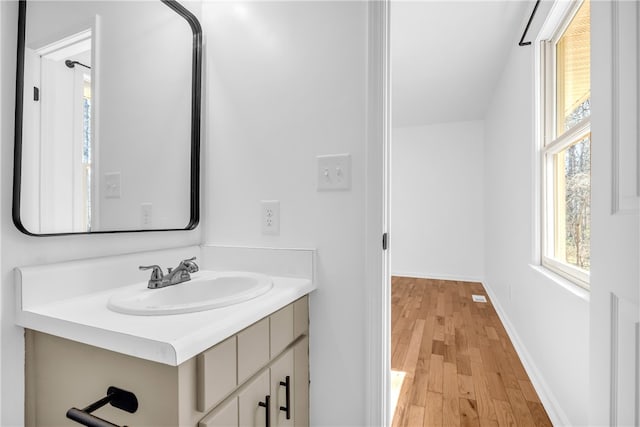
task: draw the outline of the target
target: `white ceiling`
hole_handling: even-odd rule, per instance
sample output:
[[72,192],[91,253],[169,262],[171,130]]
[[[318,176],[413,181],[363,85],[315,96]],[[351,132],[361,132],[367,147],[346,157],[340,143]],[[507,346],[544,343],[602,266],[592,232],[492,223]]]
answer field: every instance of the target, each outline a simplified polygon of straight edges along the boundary
[[[392,110],[394,127],[423,125],[434,123],[483,119],[487,108],[510,51],[519,41],[533,6],[533,1],[496,0],[490,1],[392,1],[391,6]],[[532,47],[517,47],[522,50]]]

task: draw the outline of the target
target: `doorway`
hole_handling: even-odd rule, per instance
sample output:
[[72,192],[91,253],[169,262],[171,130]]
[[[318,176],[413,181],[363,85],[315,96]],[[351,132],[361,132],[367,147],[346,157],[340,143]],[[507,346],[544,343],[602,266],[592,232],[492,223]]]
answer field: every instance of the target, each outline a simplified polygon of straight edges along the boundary
[[[640,12],[636,3],[593,2],[597,45],[592,52],[593,102],[614,115],[592,116],[592,127],[605,137],[600,149],[604,156],[593,160],[593,202],[592,267],[601,273],[592,277],[591,292],[585,292],[540,268],[539,231],[535,226],[540,205],[533,189],[537,186],[534,115],[537,101],[534,74],[539,58],[523,49],[533,49],[541,39],[536,36],[546,17],[553,13],[552,5],[543,3],[533,29],[530,48],[517,46],[525,19],[515,19],[511,37],[505,38],[504,55],[496,75],[500,82],[484,86],[494,99],[485,117],[485,167],[483,175],[492,191],[483,198],[492,206],[484,209],[485,246],[494,252],[485,266],[484,278],[489,277],[488,297],[502,302],[506,309],[496,309],[499,316],[509,320],[505,326],[520,354],[526,354],[526,369],[536,375],[530,379],[555,424],[620,424],[620,420],[638,420],[639,414],[640,343],[638,308],[640,290],[637,265],[640,251],[638,171],[638,152],[624,141],[637,143],[638,63],[640,41],[623,38],[621,34],[638,34]],[[467,50],[477,54],[474,38],[490,45],[484,32],[467,32],[468,26],[456,26],[465,37]],[[392,207],[390,232],[391,266],[388,277],[394,272],[396,250],[401,238],[395,234],[395,214]],[[442,110],[455,93],[448,91],[445,95],[428,98]],[[439,34],[428,41],[444,44],[454,53],[451,39]],[[477,66],[482,59],[473,64],[473,81],[479,82],[482,75]],[[391,41],[389,54],[393,57],[393,24],[386,22]],[[521,3],[521,17],[527,16],[533,4]],[[611,70],[636,70],[630,75],[614,75]],[[391,284],[385,284],[383,294],[391,300]],[[554,343],[554,357],[548,358],[548,343]],[[390,140],[394,121],[389,117],[388,139]],[[457,278],[442,274],[437,280]],[[388,149],[392,158],[395,139]],[[624,132],[635,137],[619,139]],[[393,63],[393,75],[397,77],[397,64]],[[564,390],[567,382],[573,385],[571,390]],[[539,330],[547,331],[543,340]],[[455,121],[464,121],[461,113]],[[391,316],[382,307],[379,312]],[[452,52],[452,62],[459,58]],[[612,56],[611,51],[625,53]],[[468,104],[473,104],[469,91]],[[438,276],[431,270],[428,276]]]
[[63,37],[38,48],[27,46],[25,50],[25,60],[29,65],[30,74],[26,76],[24,109],[30,112],[24,116],[32,118],[31,126],[26,126],[23,140],[30,142],[24,145],[26,151],[22,168],[30,172],[24,174],[23,187],[33,189],[22,193],[31,195],[22,199],[25,214],[22,219],[25,226],[30,230],[37,233],[64,230],[83,232],[90,231],[92,209],[92,167],[94,152],[92,125],[93,86],[91,69],[93,45],[92,27],[80,32]]
[[[485,268],[485,119],[510,55],[520,36],[522,18],[529,12],[528,3],[499,2],[400,2],[391,4],[390,42],[391,80],[390,204],[391,384],[390,401],[391,425],[452,425],[467,421],[499,421],[547,425],[551,423],[484,286]],[[484,297],[485,302],[474,302],[473,296]]]

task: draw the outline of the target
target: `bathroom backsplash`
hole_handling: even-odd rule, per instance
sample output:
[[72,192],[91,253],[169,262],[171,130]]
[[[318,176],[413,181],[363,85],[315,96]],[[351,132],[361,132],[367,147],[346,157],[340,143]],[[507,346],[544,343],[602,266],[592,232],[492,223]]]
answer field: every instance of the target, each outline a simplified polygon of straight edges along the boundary
[[[19,267],[15,269],[17,285],[22,288],[22,301],[18,301],[18,307],[25,302],[31,306],[67,299],[73,296],[79,296],[112,288],[144,281],[149,279],[149,271],[142,271],[137,268],[141,265],[159,264],[166,271],[166,267],[176,267],[181,260],[195,256],[200,259],[200,246],[189,246],[163,250],[150,251],[49,264]],[[18,289],[17,298],[21,298],[21,293]]]
[[230,246],[210,244],[202,246],[202,262],[209,270],[227,270],[256,272],[274,276],[286,277],[305,278],[315,281],[315,249],[297,248],[279,248]]

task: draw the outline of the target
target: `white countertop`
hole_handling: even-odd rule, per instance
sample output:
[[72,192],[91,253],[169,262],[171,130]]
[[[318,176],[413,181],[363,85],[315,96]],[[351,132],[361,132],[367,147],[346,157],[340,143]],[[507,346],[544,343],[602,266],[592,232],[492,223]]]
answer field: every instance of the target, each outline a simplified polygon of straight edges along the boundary
[[37,305],[19,308],[16,323],[23,327],[156,362],[176,366],[312,291],[316,288],[311,279],[279,277],[273,277],[273,289],[258,297],[235,305],[200,312],[155,316],[141,316],[116,313],[107,308],[107,302],[110,296],[122,288],[113,288]]

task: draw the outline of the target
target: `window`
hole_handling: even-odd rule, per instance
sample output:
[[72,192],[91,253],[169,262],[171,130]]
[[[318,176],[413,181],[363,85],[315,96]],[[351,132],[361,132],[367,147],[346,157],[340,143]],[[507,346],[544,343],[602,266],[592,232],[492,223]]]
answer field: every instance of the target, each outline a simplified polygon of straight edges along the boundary
[[591,160],[590,107],[590,0],[576,3],[553,37],[541,43],[543,101],[542,106],[543,137],[541,155],[543,185],[542,190],[542,264],[581,286],[589,288],[590,250]]
[[83,113],[82,122],[83,126],[82,137],[82,196],[83,200],[82,217],[83,219],[82,230],[91,232],[91,185],[92,187],[91,179],[92,173],[91,169],[92,163],[91,124],[91,74],[86,72],[83,76],[83,92],[82,107]]

